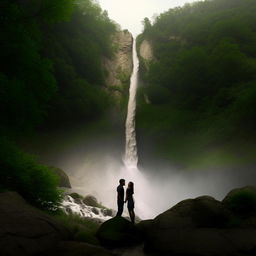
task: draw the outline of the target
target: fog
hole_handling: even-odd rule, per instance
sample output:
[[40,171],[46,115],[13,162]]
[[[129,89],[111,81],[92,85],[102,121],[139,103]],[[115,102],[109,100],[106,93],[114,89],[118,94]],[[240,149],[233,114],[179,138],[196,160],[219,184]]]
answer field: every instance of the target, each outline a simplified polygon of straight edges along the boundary
[[140,1],[134,0],[98,0],[99,3],[103,10],[107,10],[110,18],[114,20],[119,24],[120,24],[123,29],[127,29],[135,35],[137,35],[142,32],[143,27],[141,21],[146,17],[150,18],[170,9],[178,6],[182,6],[186,3],[192,3],[199,0],[138,0]]
[[120,178],[124,178],[127,185],[129,181],[135,182],[135,212],[140,218],[144,219],[153,218],[164,211],[168,209],[183,199],[192,198],[203,195],[210,195],[220,200],[233,188],[242,186],[255,184],[254,180],[255,176],[254,171],[249,169],[239,170],[206,170],[185,172],[174,167],[159,167],[152,170],[150,168],[144,169],[126,169],[122,163],[122,159],[124,152],[124,140],[120,132],[120,137],[115,133],[109,135],[106,130],[97,135],[89,136],[85,126],[68,131],[47,133],[40,134],[38,138],[31,138],[31,142],[27,141],[27,148],[29,151],[37,154],[42,163],[59,167],[63,169],[69,176],[73,190],[83,195],[92,194],[104,205],[111,208],[116,209],[116,189]]

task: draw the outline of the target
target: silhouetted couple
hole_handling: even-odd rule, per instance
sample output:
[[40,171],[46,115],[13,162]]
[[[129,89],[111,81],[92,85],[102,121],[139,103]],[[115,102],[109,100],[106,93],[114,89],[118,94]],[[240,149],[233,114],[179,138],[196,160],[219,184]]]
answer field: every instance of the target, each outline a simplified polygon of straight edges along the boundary
[[134,204],[133,193],[134,195],[134,186],[133,182],[129,182],[126,191],[126,196],[124,201],[124,191],[125,181],[124,179],[120,179],[119,181],[119,185],[117,188],[117,199],[118,211],[116,216],[121,216],[123,212],[124,204],[125,203],[127,202],[127,206],[129,213],[131,221],[134,225],[135,221]]

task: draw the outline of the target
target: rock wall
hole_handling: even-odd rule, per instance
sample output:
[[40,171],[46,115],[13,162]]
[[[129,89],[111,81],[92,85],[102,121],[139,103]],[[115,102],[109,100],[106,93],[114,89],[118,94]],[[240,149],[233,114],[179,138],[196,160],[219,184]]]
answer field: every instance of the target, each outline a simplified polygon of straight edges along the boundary
[[131,77],[133,67],[132,52],[133,39],[132,35],[129,31],[125,30],[123,31],[118,31],[114,37],[113,42],[115,49],[115,53],[112,59],[104,58],[102,62],[105,72],[105,81],[108,88],[113,91],[115,95],[120,96],[125,90],[128,84],[129,86],[130,75]]
[[151,43],[147,40],[144,39],[141,44],[139,49],[139,53],[142,58],[147,61],[151,61],[153,58],[153,51]]
[[144,39],[139,46],[139,53],[140,61],[142,62],[141,65],[145,69],[147,70],[150,61],[154,60],[153,49],[152,45],[149,40]]

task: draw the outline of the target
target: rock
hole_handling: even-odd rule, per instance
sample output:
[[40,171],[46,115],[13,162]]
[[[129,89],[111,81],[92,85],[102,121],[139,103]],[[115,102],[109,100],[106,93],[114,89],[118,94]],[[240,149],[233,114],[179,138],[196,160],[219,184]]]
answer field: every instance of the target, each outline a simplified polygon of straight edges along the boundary
[[139,52],[140,57],[142,57],[144,61],[149,62],[154,58],[153,56],[153,52],[151,43],[149,41],[144,39],[140,45]]
[[136,244],[142,241],[142,238],[140,233],[138,229],[130,222],[124,218],[120,217],[115,217],[103,223],[100,227],[96,235],[102,245],[106,247],[115,248],[126,246],[128,246]]
[[43,255],[41,256],[54,256],[58,255],[65,256],[114,256],[114,254],[107,250],[103,248],[96,246],[91,245],[86,243],[69,241],[64,241],[66,242],[61,242],[55,249],[50,251]]
[[153,220],[149,219],[151,220],[147,220],[141,221],[137,224],[136,225],[137,229],[139,230],[141,234],[145,235],[149,232],[150,232],[151,225],[153,224]]
[[99,207],[100,206],[97,200],[94,196],[90,195],[88,195],[83,199],[83,203],[89,206],[95,207]]
[[211,197],[207,196],[203,196],[195,199],[188,199],[179,203],[167,211],[157,216],[154,220],[144,221],[136,226],[142,231],[145,238],[145,252],[153,252],[159,255],[197,255],[204,256],[231,255],[229,256],[248,254],[255,252],[256,244],[256,229],[250,226],[244,227],[238,226],[230,228],[230,222],[232,222],[234,217],[233,213],[225,205]]
[[115,216],[114,210],[106,208],[102,208],[101,211],[104,216],[110,216],[114,217],[114,214]]
[[105,80],[106,84],[109,89],[114,90],[116,96],[120,96],[120,94],[125,88],[125,84],[129,82],[133,67],[132,52],[133,39],[132,35],[129,31],[125,30],[123,31],[119,31],[114,35],[113,39],[113,43],[116,47],[116,51],[114,55],[111,59],[107,58],[103,58],[102,63],[103,67],[105,71]]
[[246,217],[251,217],[256,216],[256,187],[250,186],[246,186],[246,187],[234,189],[235,190],[230,191],[222,201],[223,205],[233,212],[236,215],[243,218]]
[[[227,229],[205,228],[198,228],[194,229],[190,228],[188,229],[174,229],[152,230],[148,239],[145,244],[145,252],[155,252],[159,255],[180,255],[193,256],[197,255],[204,256],[226,256],[245,255],[254,252],[256,243],[256,229]],[[238,254],[243,253],[245,254]]]
[[1,255],[6,255],[10,256],[15,255],[38,255],[44,251],[53,248],[62,239],[67,239],[69,235],[68,231],[57,223],[54,220],[44,213],[28,204],[20,195],[15,192],[5,192],[0,194],[0,241]]
[[51,170],[58,176],[60,180],[59,181],[59,185],[60,187],[71,188],[71,186],[70,181],[68,176],[62,169],[54,167],[50,167]]
[[195,199],[189,199],[182,201],[170,209],[156,217],[153,224],[159,228],[188,228],[211,227],[224,227],[231,216],[231,214],[220,202],[209,196],[203,196]]
[[97,215],[99,215],[99,210],[97,208],[93,207],[92,210],[92,212],[96,214]]
[[79,194],[74,192],[74,193],[69,194],[69,196],[70,196],[74,199],[75,203],[80,204],[83,202],[83,196],[82,196]]

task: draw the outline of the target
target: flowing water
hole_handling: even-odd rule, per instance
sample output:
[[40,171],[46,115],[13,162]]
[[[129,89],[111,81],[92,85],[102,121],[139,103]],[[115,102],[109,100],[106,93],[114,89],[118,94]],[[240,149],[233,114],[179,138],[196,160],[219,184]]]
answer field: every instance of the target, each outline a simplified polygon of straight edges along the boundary
[[129,98],[127,114],[126,125],[126,145],[124,162],[127,168],[136,168],[137,166],[138,158],[137,153],[136,132],[135,126],[136,104],[136,94],[138,82],[138,74],[139,62],[136,49],[136,41],[134,38],[133,45],[133,72],[130,81]]
[[125,166],[121,168],[120,173],[127,182],[133,181],[135,185],[135,203],[137,200],[136,207],[136,213],[139,213],[139,217],[146,217],[146,212],[150,212],[150,209],[147,208],[148,203],[145,197],[147,197],[144,190],[148,188],[149,183],[144,175],[139,171],[137,167],[138,159],[137,151],[136,132],[136,95],[138,84],[138,79],[139,61],[136,49],[136,41],[134,38],[133,43],[133,71],[130,80],[129,98],[127,111],[126,126],[126,142],[124,162]]

